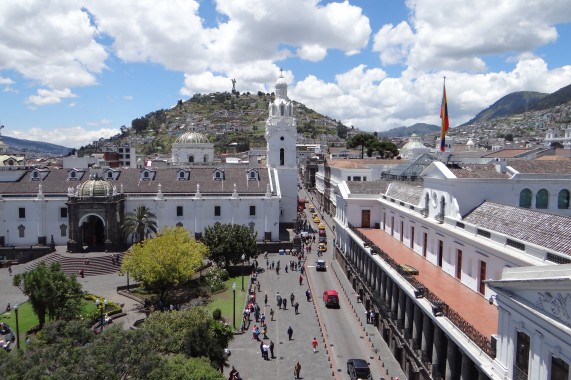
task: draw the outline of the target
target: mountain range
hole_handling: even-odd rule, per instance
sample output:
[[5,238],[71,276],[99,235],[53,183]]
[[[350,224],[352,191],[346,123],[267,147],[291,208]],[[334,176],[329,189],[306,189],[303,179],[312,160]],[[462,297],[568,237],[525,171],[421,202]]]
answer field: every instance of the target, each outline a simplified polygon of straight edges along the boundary
[[[522,91],[511,93],[503,97],[481,112],[462,126],[490,120],[498,117],[532,111],[548,109],[571,101],[571,84],[551,94],[527,91]],[[13,153],[25,153],[28,157],[51,156],[67,155],[72,149],[59,145],[42,142],[19,139],[6,136],[1,136],[2,140],[9,145],[9,151]],[[298,133],[310,134],[314,138],[321,133],[329,133],[335,131],[334,125],[337,124],[337,131],[344,126],[336,121],[307,108],[303,104],[299,104],[296,110],[302,113],[298,118]],[[414,133],[421,136],[440,131],[440,126],[421,123],[418,123],[408,127],[404,126],[378,133],[379,137],[389,138],[410,136]],[[249,115],[256,114],[261,116],[267,112],[266,94],[258,94],[259,100],[252,101],[257,96],[248,94],[239,100],[245,99],[250,103],[240,108],[247,109]],[[215,106],[218,110],[226,108],[226,112],[231,112],[239,108],[238,99],[228,101],[228,94]],[[244,120],[243,125],[255,124],[254,133],[258,139],[262,138],[263,121],[259,118],[251,120]],[[183,104],[185,111],[190,107],[200,107],[195,100],[196,96]],[[166,119],[176,108],[152,112],[148,115],[154,115],[160,112],[167,112]],[[216,98],[212,94],[205,99]]]

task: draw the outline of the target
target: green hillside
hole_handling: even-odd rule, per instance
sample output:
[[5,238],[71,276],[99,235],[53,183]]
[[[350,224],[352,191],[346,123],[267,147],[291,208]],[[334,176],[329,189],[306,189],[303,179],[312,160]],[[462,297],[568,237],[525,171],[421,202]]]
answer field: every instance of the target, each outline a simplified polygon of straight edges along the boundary
[[488,121],[495,118],[508,115],[514,113],[515,110],[521,109],[524,110],[532,104],[549,95],[544,93],[525,91],[520,91],[509,94],[501,98],[486,109],[477,114],[474,118],[463,124],[464,125],[474,124],[475,123]]
[[439,131],[441,127],[434,125],[422,123],[417,123],[409,127],[401,126],[403,127],[394,128],[384,132],[379,132],[378,135],[380,137],[385,137],[390,138],[411,136],[414,133],[420,136],[422,136]]

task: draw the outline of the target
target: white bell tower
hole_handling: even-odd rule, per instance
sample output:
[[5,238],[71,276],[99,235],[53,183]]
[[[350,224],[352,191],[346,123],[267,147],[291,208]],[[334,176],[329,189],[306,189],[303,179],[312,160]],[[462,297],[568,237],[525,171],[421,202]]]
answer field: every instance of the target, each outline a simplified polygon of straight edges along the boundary
[[280,76],[276,82],[275,100],[269,106],[269,116],[266,122],[266,132],[265,136],[267,143],[267,165],[269,169],[277,174],[276,185],[281,196],[280,209],[280,223],[289,224],[295,223],[297,215],[297,170],[296,141],[297,131],[295,118],[293,116],[293,105],[287,94],[287,84],[281,72]]

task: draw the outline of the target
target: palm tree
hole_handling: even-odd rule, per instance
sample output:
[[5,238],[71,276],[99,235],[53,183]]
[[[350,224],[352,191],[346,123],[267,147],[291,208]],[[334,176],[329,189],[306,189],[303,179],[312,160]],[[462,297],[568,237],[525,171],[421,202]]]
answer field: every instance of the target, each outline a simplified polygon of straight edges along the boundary
[[156,234],[157,230],[156,216],[150,209],[145,206],[139,206],[131,213],[126,214],[124,221],[121,227],[124,236],[127,238],[132,234],[134,243],[143,241],[151,232]]

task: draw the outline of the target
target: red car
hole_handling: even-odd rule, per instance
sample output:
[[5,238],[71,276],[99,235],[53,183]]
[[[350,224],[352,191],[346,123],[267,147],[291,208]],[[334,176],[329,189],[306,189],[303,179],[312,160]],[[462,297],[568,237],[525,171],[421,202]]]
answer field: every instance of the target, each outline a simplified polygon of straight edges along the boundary
[[339,306],[339,297],[337,292],[333,290],[326,290],[323,294],[323,299],[325,303],[326,307],[333,307],[338,308]]

